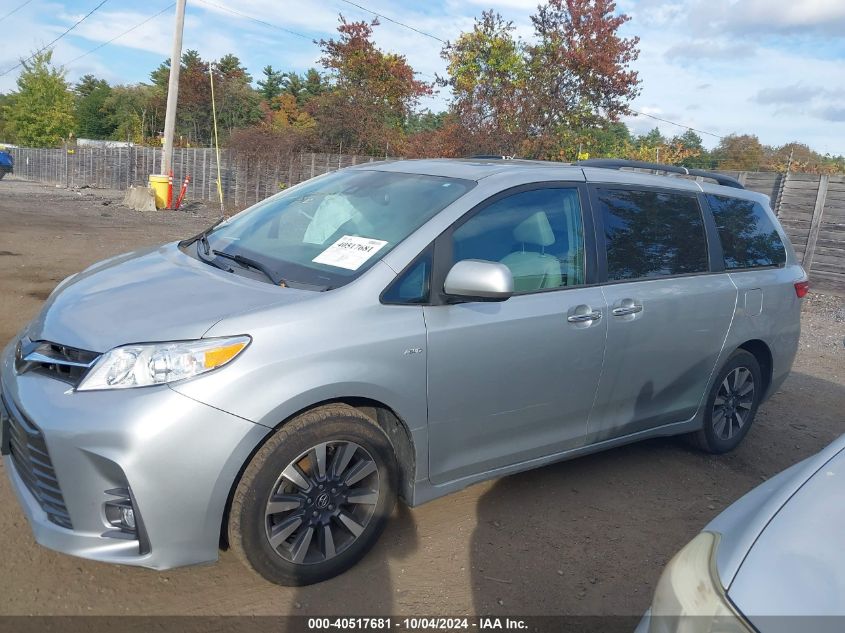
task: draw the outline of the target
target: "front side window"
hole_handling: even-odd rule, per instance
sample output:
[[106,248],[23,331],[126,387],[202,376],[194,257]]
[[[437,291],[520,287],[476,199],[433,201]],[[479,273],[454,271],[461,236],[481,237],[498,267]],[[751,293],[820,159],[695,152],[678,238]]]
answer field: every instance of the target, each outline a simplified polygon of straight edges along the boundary
[[597,189],[600,212],[603,218],[607,256],[607,273],[609,281],[660,277],[705,272],[709,270],[706,236],[698,199],[692,194],[637,190],[603,189]]
[[584,284],[584,236],[579,195],[576,188],[545,188],[512,194],[491,204],[462,224],[453,232],[453,250],[454,262],[469,259],[476,259],[499,262],[507,266],[513,274],[515,292],[526,292]]
[[[223,258],[219,261],[235,271],[240,266],[231,259],[236,256],[246,257],[261,264],[287,285],[329,289],[344,285],[356,278],[427,221],[471,189],[476,183],[467,180],[423,175],[365,170],[348,170],[327,175],[307,182],[270,198],[237,215],[208,236],[210,255]],[[197,254],[206,250],[200,245]]]
[[781,266],[785,264],[786,258],[784,246],[774,224],[761,204],[755,201],[707,194],[707,199],[715,220],[723,250],[726,270],[770,266]]

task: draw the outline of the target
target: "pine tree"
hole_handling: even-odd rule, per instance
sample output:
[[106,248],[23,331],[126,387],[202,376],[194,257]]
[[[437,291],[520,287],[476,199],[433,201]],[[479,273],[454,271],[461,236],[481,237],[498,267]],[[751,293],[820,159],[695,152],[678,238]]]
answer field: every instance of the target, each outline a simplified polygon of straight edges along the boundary
[[111,95],[111,88],[105,80],[95,78],[89,74],[82,77],[75,87],[76,103],[77,137],[81,138],[104,139],[109,138],[114,130],[107,104]]
[[284,78],[284,73],[274,70],[271,65],[266,65],[263,70],[264,79],[257,82],[258,89],[263,99],[270,103],[282,93],[282,89]]

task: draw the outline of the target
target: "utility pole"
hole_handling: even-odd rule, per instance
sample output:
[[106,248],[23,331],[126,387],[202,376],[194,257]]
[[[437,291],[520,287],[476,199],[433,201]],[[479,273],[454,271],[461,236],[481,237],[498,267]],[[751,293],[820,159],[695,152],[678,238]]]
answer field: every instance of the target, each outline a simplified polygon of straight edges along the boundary
[[173,144],[175,131],[179,81],[181,62],[181,54],[186,0],[176,0],[175,24],[170,68],[165,118],[164,143],[161,166],[161,175],[168,175],[172,167]]
[[220,156],[216,110],[214,91],[213,71],[214,65],[209,63],[209,72],[213,120],[213,128],[217,170],[217,188],[219,199],[221,215],[225,215],[220,162]]

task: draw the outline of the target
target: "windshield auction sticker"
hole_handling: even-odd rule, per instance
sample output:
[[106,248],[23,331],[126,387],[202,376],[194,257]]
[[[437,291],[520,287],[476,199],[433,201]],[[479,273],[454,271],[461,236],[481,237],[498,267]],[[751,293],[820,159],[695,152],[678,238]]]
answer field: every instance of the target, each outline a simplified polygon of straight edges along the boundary
[[345,235],[338,240],[312,260],[315,263],[328,265],[355,271],[389,242],[385,241],[362,237]]

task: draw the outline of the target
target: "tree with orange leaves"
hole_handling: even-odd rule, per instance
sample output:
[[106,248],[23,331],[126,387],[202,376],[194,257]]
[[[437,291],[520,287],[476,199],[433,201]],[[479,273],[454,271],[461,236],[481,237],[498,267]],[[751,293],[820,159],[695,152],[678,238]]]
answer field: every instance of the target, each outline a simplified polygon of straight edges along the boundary
[[526,47],[528,74],[526,97],[526,125],[530,133],[524,151],[538,157],[554,154],[558,149],[556,141],[562,130],[588,128],[610,121],[617,121],[619,116],[628,112],[627,104],[639,94],[639,76],[630,66],[639,57],[638,38],[622,38],[617,31],[631,18],[621,13],[617,14],[613,0],[547,0],[531,18],[535,32],[536,43]]
[[322,50],[321,64],[329,71],[329,89],[309,103],[326,143],[332,147],[340,147],[351,153],[387,153],[398,150],[404,138],[403,125],[422,97],[432,93],[432,85],[415,78],[414,71],[403,55],[385,52],[376,47],[372,40],[373,28],[378,22],[348,22],[341,16],[337,39],[320,40],[319,44]]
[[470,32],[462,34],[444,47],[442,54],[448,65],[449,78],[440,82],[453,88],[451,111],[473,138],[476,149],[489,153],[516,154],[529,157],[558,159],[570,153],[567,140],[574,130],[589,129],[615,121],[627,111],[627,105],[639,92],[639,77],[630,65],[639,57],[638,38],[622,38],[618,31],[630,18],[624,14],[617,14],[613,0],[546,0],[531,17],[535,33],[535,42],[527,44],[515,38],[513,25],[491,11],[484,12]]

